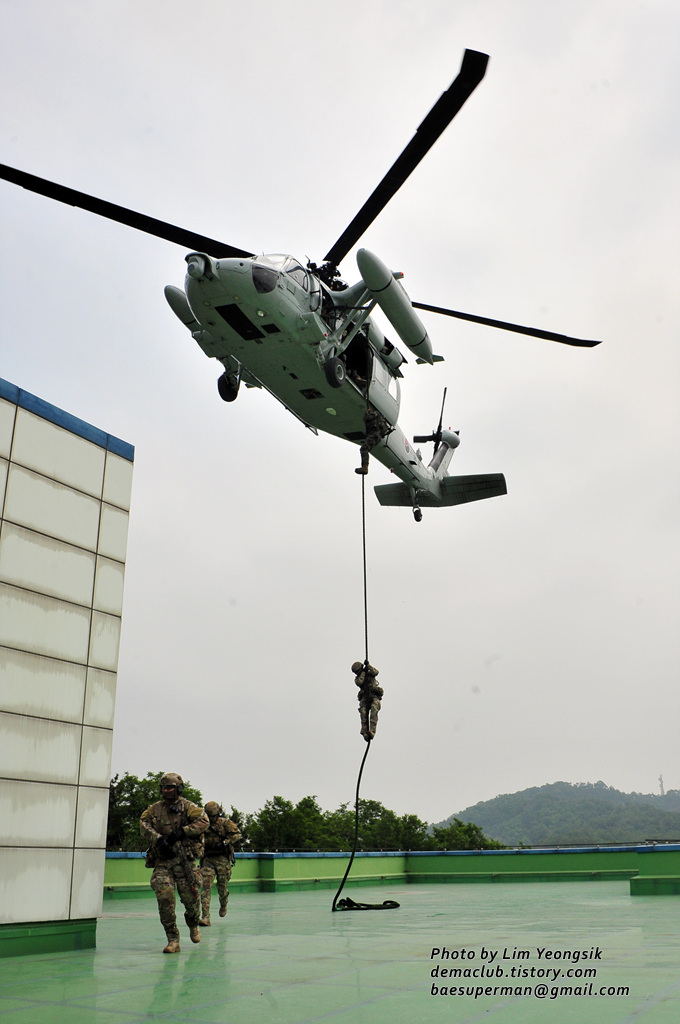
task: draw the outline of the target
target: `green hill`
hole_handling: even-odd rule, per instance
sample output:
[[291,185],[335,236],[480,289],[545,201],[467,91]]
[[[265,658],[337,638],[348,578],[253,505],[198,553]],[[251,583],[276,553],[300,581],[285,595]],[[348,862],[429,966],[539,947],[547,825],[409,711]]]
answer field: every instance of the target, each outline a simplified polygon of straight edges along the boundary
[[559,782],[496,797],[456,812],[439,825],[446,826],[454,817],[477,823],[486,835],[508,846],[525,846],[625,843],[652,841],[680,841],[680,791],[674,790],[663,795],[623,793],[601,782],[574,784]]

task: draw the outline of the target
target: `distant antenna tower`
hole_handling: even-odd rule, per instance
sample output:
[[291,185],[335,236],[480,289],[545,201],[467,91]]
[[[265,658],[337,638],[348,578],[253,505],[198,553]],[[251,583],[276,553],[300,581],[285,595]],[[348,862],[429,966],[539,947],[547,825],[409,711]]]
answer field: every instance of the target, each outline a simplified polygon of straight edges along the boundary
[[664,797],[665,793],[663,781],[663,777],[661,774],[658,779],[660,788],[660,795]]

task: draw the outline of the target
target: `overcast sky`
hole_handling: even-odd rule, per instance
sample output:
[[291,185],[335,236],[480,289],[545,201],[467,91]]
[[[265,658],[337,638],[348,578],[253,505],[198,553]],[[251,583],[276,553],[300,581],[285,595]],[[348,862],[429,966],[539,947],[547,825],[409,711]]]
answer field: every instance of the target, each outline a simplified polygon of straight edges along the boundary
[[[680,6],[673,0],[514,0],[345,0],[343,4],[154,0],[5,2],[0,7],[0,161],[247,249],[321,260],[455,76],[466,47],[491,54],[486,77],[436,146],[360,242],[398,271],[412,299],[604,341],[597,349],[581,350],[423,314],[441,364],[405,367],[400,424],[408,435],[432,431],[447,386],[445,425],[462,433],[452,473],[505,472],[508,496],[457,508],[426,510],[418,526],[408,509],[381,509],[371,488],[393,478],[374,461],[367,481],[369,652],[385,690],[379,728],[364,771],[362,796],[435,822],[480,800],[553,781],[603,782],[628,792],[680,788],[678,653],[678,229],[680,225]],[[350,664],[363,656],[361,509],[356,447],[327,435],[315,437],[264,391],[244,390],[232,406],[220,402],[215,384],[221,366],[210,363],[164,302],[163,285],[184,282],[184,249],[2,183],[2,330],[0,376],[136,446],[112,773],[177,770],[208,798],[254,812],[276,793],[294,801],[313,793],[325,809],[352,802],[363,747]],[[359,278],[352,253],[341,267],[350,284]]]

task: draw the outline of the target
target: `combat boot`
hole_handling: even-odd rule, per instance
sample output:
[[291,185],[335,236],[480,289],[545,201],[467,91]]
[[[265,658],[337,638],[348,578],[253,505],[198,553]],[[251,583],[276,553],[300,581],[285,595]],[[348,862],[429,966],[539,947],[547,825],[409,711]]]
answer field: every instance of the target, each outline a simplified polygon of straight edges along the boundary
[[200,930],[198,924],[189,926],[189,932],[192,943],[199,943],[201,940]]
[[202,927],[211,927],[210,913],[208,912],[203,914],[203,917],[200,919],[199,924]]
[[365,451],[362,446],[361,453],[361,466],[355,469],[355,473],[360,475],[364,475],[368,474],[369,464],[369,456],[368,451]]
[[220,906],[219,914],[220,918],[226,916],[227,912],[227,903],[226,901]]
[[167,944],[162,953],[171,954],[178,953],[180,952],[179,933],[176,931],[166,930]]

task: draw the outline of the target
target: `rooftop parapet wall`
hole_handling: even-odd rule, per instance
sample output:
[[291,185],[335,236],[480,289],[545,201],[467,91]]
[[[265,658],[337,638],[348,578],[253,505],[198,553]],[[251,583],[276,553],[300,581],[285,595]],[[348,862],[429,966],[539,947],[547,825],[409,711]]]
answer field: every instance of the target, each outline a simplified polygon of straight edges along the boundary
[[[505,850],[501,851],[381,852],[356,854],[347,882],[348,886],[420,883],[468,883],[606,880],[631,881],[631,893],[638,894],[633,888],[632,879],[647,879],[639,893],[663,891],[669,893],[677,891],[668,879],[675,879],[680,893],[680,843],[624,846]],[[347,865],[349,853],[238,853],[230,885],[234,890],[272,892],[333,887],[339,885]],[[141,854],[107,853],[104,897],[139,894],[140,888],[149,889],[149,874]],[[660,876],[667,880],[663,888],[656,881]]]
[[[231,890],[269,892],[325,888],[329,889],[339,885],[346,869],[349,854],[344,852],[315,853],[237,853],[230,885]],[[153,895],[149,885],[151,871],[145,867],[143,854],[107,852],[104,886],[104,898],[122,898],[139,895],[140,889],[148,890],[149,895]],[[346,885],[402,884],[408,881],[406,869],[406,854],[402,852],[357,853]]]

